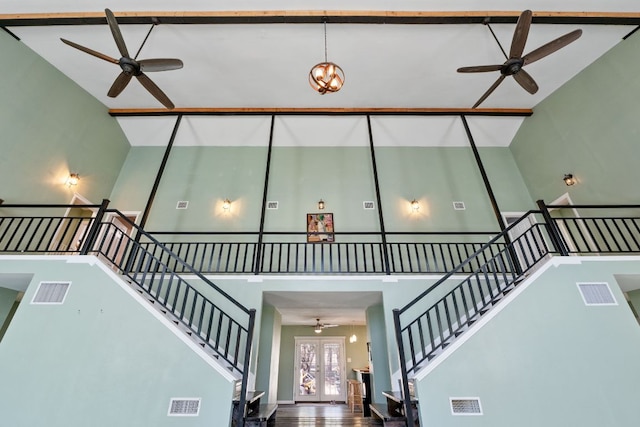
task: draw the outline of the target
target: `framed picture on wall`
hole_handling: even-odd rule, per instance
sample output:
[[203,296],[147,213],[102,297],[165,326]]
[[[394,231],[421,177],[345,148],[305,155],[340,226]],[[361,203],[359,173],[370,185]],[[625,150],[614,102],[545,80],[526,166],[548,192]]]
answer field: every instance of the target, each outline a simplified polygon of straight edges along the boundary
[[307,230],[307,242],[317,243],[328,242],[334,242],[334,228],[333,213],[308,213],[306,218]]

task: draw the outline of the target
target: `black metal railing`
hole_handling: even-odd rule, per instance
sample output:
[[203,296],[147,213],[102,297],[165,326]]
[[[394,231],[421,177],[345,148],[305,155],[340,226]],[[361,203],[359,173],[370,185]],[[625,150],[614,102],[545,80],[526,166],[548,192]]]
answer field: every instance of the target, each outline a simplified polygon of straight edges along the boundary
[[[410,407],[409,376],[424,366],[465,331],[518,284],[527,274],[549,255],[630,254],[640,253],[640,205],[547,205],[542,201],[538,201],[539,210],[530,211],[485,245],[402,308],[394,310],[394,324],[399,354],[405,408]],[[461,281],[451,279],[453,275],[464,273],[471,264],[477,267]],[[498,254],[487,253],[496,242],[504,242],[503,248]],[[408,425],[413,425],[413,415],[407,410]],[[422,310],[425,305],[430,308]]]
[[[171,232],[151,232],[166,247],[204,274],[423,274],[444,274],[469,257],[497,232],[448,232],[386,233],[386,252],[379,232],[337,233],[334,243],[304,241],[307,233],[281,232],[262,232],[262,239],[258,239],[259,233]],[[504,248],[504,243],[498,242],[491,246],[492,253],[497,253]],[[468,266],[466,271],[471,272],[472,266]]]
[[[245,307],[167,248],[134,224],[117,210],[107,209],[108,200],[101,205],[83,205],[81,208],[95,212],[93,217],[68,217],[69,210],[80,208],[74,205],[0,205],[0,213],[4,214],[19,210],[20,216],[0,216],[0,253],[95,254],[133,282],[149,297],[179,324],[204,348],[210,350],[215,357],[241,376],[241,408],[245,403],[251,350],[256,311]],[[26,213],[34,208],[51,211],[64,208],[66,213],[30,216]],[[112,221],[115,217],[121,225],[127,225],[123,228]],[[144,246],[139,243],[139,237],[147,241]],[[184,277],[185,273],[193,275],[195,279]],[[129,236],[130,231],[136,232],[136,238]],[[237,425],[242,425],[243,420],[237,420]]]

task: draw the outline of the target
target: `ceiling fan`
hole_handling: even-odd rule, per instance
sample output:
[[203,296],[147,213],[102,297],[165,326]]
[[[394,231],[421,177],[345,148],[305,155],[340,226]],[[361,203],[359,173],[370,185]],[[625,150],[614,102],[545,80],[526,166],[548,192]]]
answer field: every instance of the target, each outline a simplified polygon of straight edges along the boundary
[[318,318],[315,320],[317,321],[315,326],[314,327],[314,332],[318,334],[321,333],[324,328],[336,327],[340,326],[336,324],[326,324],[320,323],[320,319]]
[[[524,66],[534,62],[543,58],[566,46],[580,37],[582,33],[581,29],[575,30],[547,43],[523,56],[523,53],[527,39],[532,19],[532,11],[526,10],[519,16],[513,36],[509,54],[508,57],[492,30],[490,26],[489,27],[496,41],[500,47],[506,59],[504,63],[500,65],[490,65],[474,66],[458,68],[456,72],[465,73],[474,73],[483,72],[500,71],[500,76],[471,108],[476,108],[498,87],[507,76],[512,76],[521,87],[531,94],[535,94],[538,90],[538,86],[534,80],[523,68]],[[488,26],[488,19],[483,23]]]
[[[137,60],[137,55],[131,59],[114,14],[109,9],[105,9],[106,19],[116,44],[121,56],[121,59],[116,59],[65,39],[60,40],[66,44],[103,60],[119,65],[122,71],[111,86],[107,95],[113,98],[117,97],[124,89],[133,76],[159,101],[168,109],[173,109],[174,105],[167,96],[144,72],[154,72],[178,69],[183,68],[183,62],[178,59],[171,59],[165,58],[155,59]],[[143,45],[146,41],[151,31],[150,30],[145,39]],[[157,25],[155,21],[151,29]],[[139,54],[142,47],[138,51]]]

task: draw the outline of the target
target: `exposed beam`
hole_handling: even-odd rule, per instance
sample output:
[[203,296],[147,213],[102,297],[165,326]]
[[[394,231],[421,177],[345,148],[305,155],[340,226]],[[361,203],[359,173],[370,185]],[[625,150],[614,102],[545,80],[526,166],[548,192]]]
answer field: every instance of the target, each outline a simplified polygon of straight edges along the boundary
[[[521,11],[344,11],[319,10],[268,10],[264,11],[132,11],[114,12],[120,24],[149,24],[156,18],[160,23],[173,24],[205,24],[312,23],[321,23],[325,20],[329,23],[398,24],[458,24],[481,23],[488,17],[492,23],[515,23]],[[640,25],[640,12],[596,12],[564,11],[533,11],[533,23],[575,24]],[[107,24],[103,11],[96,12],[26,13],[0,14],[0,26],[86,25],[98,25]]]
[[516,116],[527,117],[533,114],[533,109],[481,108],[472,109],[468,108],[176,108],[171,110],[163,109],[110,109],[109,114],[116,117],[129,116],[154,116],[177,115],[209,115],[213,116],[234,115],[409,115],[418,116],[422,115],[441,116],[457,116],[461,115],[474,116]]

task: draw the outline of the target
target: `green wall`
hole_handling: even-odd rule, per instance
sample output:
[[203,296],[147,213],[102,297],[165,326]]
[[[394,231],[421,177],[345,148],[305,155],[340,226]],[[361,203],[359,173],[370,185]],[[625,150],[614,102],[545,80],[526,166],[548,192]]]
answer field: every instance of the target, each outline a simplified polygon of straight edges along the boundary
[[[429,372],[418,373],[417,390],[422,421],[431,425],[452,427],[463,426],[520,427],[549,426],[629,426],[637,424],[637,403],[640,374],[636,361],[640,358],[640,328],[614,278],[614,274],[637,274],[640,270],[637,260],[609,261],[594,257],[579,264],[574,260],[567,260],[567,265],[551,266],[517,296],[514,290],[514,299],[456,349],[447,358],[435,359],[430,363],[436,366]],[[608,282],[619,305],[612,306],[585,306],[577,287],[576,282]],[[449,397],[480,397],[484,416],[452,416]]]
[[[534,199],[543,199],[549,203],[568,191],[575,204],[602,203],[637,203],[640,198],[640,188],[637,184],[640,178],[640,170],[637,166],[637,160],[640,156],[640,147],[637,143],[640,131],[638,94],[640,90],[640,75],[634,71],[640,67],[640,32],[621,42],[535,107],[533,116],[525,120],[511,145],[514,158]],[[572,173],[579,182],[569,188],[561,181],[565,173]]]
[[[267,147],[180,147],[173,148],[157,192],[146,229],[157,231],[255,231],[259,230],[267,155]],[[379,147],[376,151],[383,214],[387,231],[495,231],[499,228],[470,148]],[[363,201],[372,201],[377,205],[370,149],[365,147],[274,147],[272,152],[267,200],[280,202],[278,210],[266,210],[264,230],[305,232],[306,228],[306,214],[317,212],[317,202],[322,198],[326,203],[325,212],[334,214],[335,231],[380,231],[378,210],[363,210]],[[163,147],[133,147],[130,152],[111,197],[112,205],[122,210],[143,210],[145,206],[164,152]],[[500,207],[504,211],[525,211],[535,207],[508,148],[483,148],[480,153]],[[409,203],[414,197],[421,202],[421,210],[415,214],[409,211]],[[466,211],[454,211],[452,201],[465,201]],[[226,197],[232,201],[231,211],[224,213],[221,203]],[[178,200],[190,201],[188,210],[175,210]],[[340,236],[340,241],[346,241],[349,236]]]
[[[7,203],[69,203],[75,191],[95,203],[99,203],[104,198],[108,198],[130,146],[116,119],[109,116],[107,108],[51,65],[28,48],[5,32],[0,32],[0,50],[2,57],[0,64],[0,126],[2,133],[0,140],[0,168],[4,177],[17,177],[3,187],[0,196]],[[64,183],[70,172],[79,173],[81,181],[76,187],[68,188]]]
[[[3,385],[0,389],[0,411],[3,425],[18,427],[45,426],[50,427],[111,426],[196,426],[227,425],[230,418],[233,383],[214,368],[175,334],[169,326],[163,324],[139,302],[114,281],[114,275],[108,269],[82,262],[76,258],[70,263],[58,260],[30,260],[26,256],[24,260],[0,260],[0,273],[35,273],[34,277],[0,346],[0,377]],[[71,281],[71,286],[63,305],[29,305],[38,284],[43,281]],[[167,417],[171,397],[193,397],[202,399],[199,417]],[[91,262],[93,256],[82,258]]]

